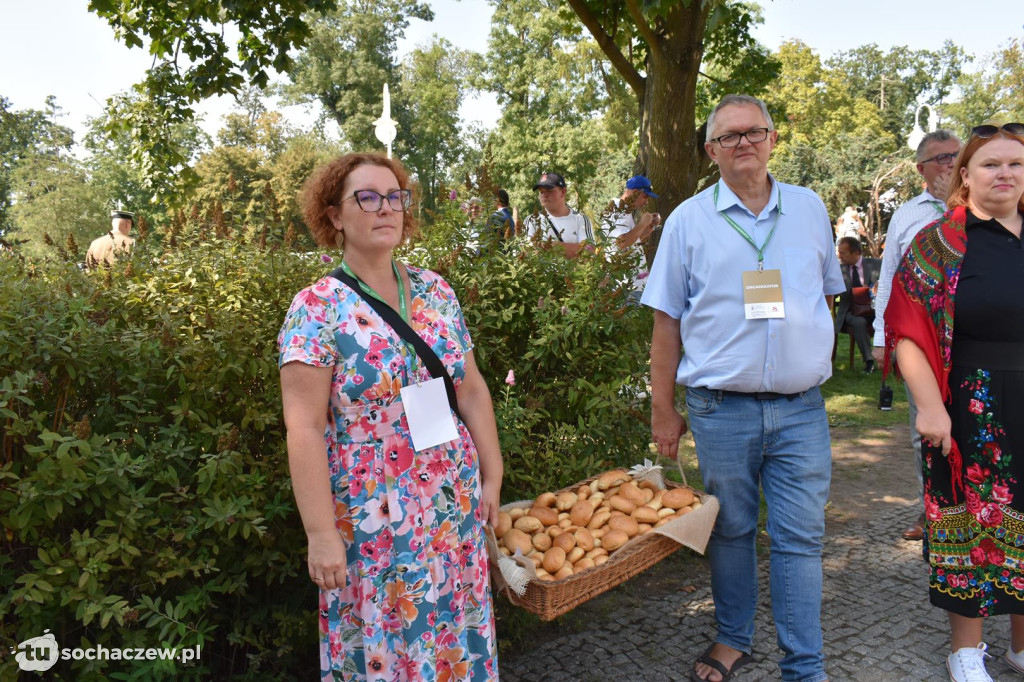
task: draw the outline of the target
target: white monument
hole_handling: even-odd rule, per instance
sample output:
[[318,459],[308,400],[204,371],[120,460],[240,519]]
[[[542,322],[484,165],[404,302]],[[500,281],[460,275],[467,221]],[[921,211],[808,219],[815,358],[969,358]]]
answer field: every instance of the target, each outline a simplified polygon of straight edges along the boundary
[[397,135],[397,122],[391,118],[390,105],[390,98],[388,86],[385,82],[383,89],[383,108],[381,117],[374,121],[375,129],[375,135],[380,142],[386,145],[388,158],[390,159],[392,155],[392,144]]

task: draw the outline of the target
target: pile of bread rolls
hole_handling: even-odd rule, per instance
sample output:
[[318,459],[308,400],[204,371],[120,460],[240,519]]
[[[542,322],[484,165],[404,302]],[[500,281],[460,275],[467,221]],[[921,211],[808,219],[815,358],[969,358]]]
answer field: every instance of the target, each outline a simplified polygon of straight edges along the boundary
[[531,508],[521,507],[499,512],[499,521],[494,530],[500,551],[509,557],[519,551],[534,563],[538,578],[548,581],[559,580],[607,562],[612,554],[633,538],[646,533],[702,506],[700,501],[689,488],[658,489],[655,484],[645,480],[635,481],[626,470],[616,469],[605,473],[588,483],[580,485],[575,491],[546,492],[537,497]]

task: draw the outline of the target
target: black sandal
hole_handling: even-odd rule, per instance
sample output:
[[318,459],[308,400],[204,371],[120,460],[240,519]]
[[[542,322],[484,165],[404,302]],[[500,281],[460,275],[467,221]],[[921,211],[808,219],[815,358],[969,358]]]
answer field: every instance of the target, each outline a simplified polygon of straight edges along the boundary
[[[741,656],[734,662],[731,668],[726,668],[724,664],[716,659],[712,658],[710,655],[714,647],[714,642],[697,658],[697,663],[703,663],[715,670],[722,676],[720,682],[726,682],[732,678],[738,669],[752,660],[752,658],[749,654],[741,652]],[[709,682],[709,678],[700,678],[697,674],[695,668],[691,670],[690,678],[691,682]]]

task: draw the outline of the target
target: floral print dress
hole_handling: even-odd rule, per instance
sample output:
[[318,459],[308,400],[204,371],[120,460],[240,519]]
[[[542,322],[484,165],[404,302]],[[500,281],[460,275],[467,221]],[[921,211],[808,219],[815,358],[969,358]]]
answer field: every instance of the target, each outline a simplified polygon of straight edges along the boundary
[[[497,680],[496,642],[480,501],[481,483],[478,455],[469,432],[460,420],[457,440],[418,452],[413,450],[399,392],[403,385],[432,378],[415,353],[355,291],[327,276],[295,296],[279,336],[279,365],[293,361],[333,370],[326,439],[337,526],[347,549],[347,585],[342,589],[321,590],[319,601],[321,680],[411,681]],[[436,351],[458,386],[465,375],[465,354],[473,348],[457,299],[449,285],[434,272],[408,267],[411,290],[410,326]]]
[[981,221],[969,213],[965,224],[968,243],[956,288],[955,317],[949,378],[952,435],[962,455],[955,495],[950,460],[934,448],[924,447],[925,490],[931,602],[948,611],[973,618],[1006,613],[1024,614],[1024,295],[1024,254],[1019,240],[995,221]]

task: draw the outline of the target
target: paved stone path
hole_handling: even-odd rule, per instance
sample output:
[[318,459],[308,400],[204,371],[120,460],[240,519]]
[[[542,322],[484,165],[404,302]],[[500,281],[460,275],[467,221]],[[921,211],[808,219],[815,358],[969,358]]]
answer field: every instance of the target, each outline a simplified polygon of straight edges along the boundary
[[[833,429],[834,479],[823,562],[824,574],[823,622],[827,671],[833,681],[901,682],[948,679],[945,668],[948,632],[945,614],[927,603],[927,568],[921,557],[920,543],[903,541],[898,534],[919,514],[912,466],[898,458],[909,457],[908,428],[896,428],[859,435],[848,429]],[[627,682],[687,680],[694,659],[709,644],[714,632],[713,606],[706,562],[686,557],[683,549],[637,577],[600,596],[544,628],[539,647],[500,660],[502,682],[576,681]],[[732,678],[738,682],[779,679],[777,648],[769,601],[767,546],[759,557],[759,599],[753,660]],[[997,617],[986,622],[986,640],[994,657],[988,660],[988,671],[997,682],[1023,679],[1001,659],[1009,638],[1008,617]]]

